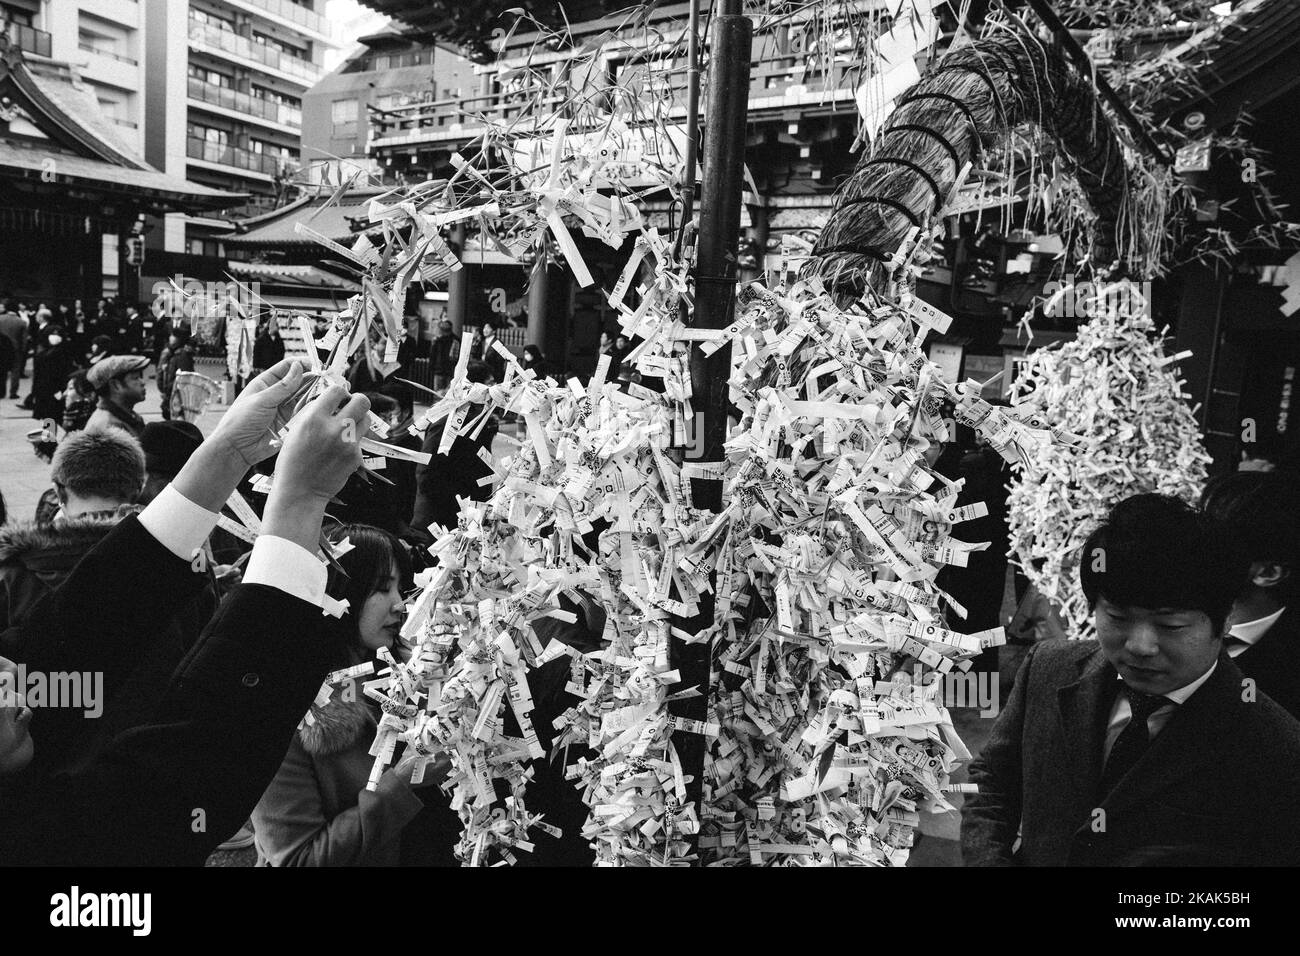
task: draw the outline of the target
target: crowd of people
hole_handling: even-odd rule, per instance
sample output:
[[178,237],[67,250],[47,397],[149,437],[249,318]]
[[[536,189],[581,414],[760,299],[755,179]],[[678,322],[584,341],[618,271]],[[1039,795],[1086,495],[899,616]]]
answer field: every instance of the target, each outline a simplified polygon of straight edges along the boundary
[[[305,374],[295,362],[277,360],[248,384],[208,438],[187,421],[141,421],[134,411],[149,355],[122,352],[91,337],[85,374],[99,401],[84,426],[60,441],[51,461],[51,488],[31,522],[11,518],[0,530],[0,680],[28,672],[101,674],[100,714],[0,698],[0,862],[201,864],[212,855],[272,866],[451,865],[460,824],[435,771],[411,781],[418,754],[403,754],[369,787],[380,711],[360,676],[320,691],[328,673],[410,651],[399,633],[415,574],[430,562],[431,529],[456,527],[463,502],[489,498],[495,419],[426,465],[389,458],[383,468],[362,468],[358,443],[343,438],[372,412],[386,422],[390,444],[436,454],[442,428],[415,431],[413,389],[400,375],[369,373],[368,391],[329,388],[300,414],[278,451],[271,426],[299,396]],[[1197,506],[1155,494],[1119,501],[1082,551],[1081,584],[1095,612],[1098,640],[1034,642],[970,775],[980,787],[963,809],[962,848],[967,865],[1300,863],[1300,649],[1300,478],[1285,468],[1234,473],[1211,481]],[[1004,464],[977,441],[958,441],[927,456],[937,472],[964,480],[963,496],[991,502],[988,525],[975,530],[994,545],[968,568],[947,570],[938,584],[967,609],[966,630],[997,626],[1006,572]],[[563,774],[578,752],[536,762],[528,804],[565,835],[540,838],[528,864],[585,865],[593,856],[580,835],[587,810]],[[538,733],[576,700],[566,689],[569,659],[561,657],[529,674]],[[540,637],[588,650],[600,646],[605,614],[585,596],[570,624],[550,617],[537,622]],[[470,382],[492,383],[504,372],[492,329],[485,329],[465,361]],[[260,517],[261,533],[251,545],[217,522],[238,488]],[[448,324],[428,349],[448,377],[462,356]],[[344,549],[328,566],[318,558],[323,538]],[[274,472],[269,494],[252,491],[249,477]],[[325,595],[346,607],[338,618],[321,614]]]
[[[195,369],[188,325],[131,304],[121,309],[111,299],[100,299],[94,316],[88,316],[80,300],[50,309],[43,301],[33,310],[28,302],[8,298],[0,315],[0,364],[8,390],[8,398],[31,412],[32,418],[52,423],[71,433],[113,417],[139,437],[144,424],[133,408],[145,398],[144,372],[154,365],[165,418],[170,417],[170,397],[178,372]],[[31,361],[30,388],[25,396],[19,393]]]

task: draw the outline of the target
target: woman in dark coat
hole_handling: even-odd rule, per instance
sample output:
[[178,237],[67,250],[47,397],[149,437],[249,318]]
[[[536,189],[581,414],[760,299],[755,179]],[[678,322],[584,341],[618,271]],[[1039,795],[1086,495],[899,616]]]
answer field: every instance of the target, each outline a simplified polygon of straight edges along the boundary
[[49,419],[61,420],[64,408],[62,394],[75,365],[72,347],[62,326],[51,326],[44,330],[44,343],[38,345],[34,360],[32,393],[33,399],[33,418],[40,420]]

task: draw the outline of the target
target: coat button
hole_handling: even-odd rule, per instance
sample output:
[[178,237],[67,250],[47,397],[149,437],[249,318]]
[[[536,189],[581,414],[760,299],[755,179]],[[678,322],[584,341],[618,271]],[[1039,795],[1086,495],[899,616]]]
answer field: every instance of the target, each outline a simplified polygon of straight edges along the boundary
[[251,688],[257,686],[260,682],[260,676],[254,673],[248,673],[243,676],[242,681],[243,686]]

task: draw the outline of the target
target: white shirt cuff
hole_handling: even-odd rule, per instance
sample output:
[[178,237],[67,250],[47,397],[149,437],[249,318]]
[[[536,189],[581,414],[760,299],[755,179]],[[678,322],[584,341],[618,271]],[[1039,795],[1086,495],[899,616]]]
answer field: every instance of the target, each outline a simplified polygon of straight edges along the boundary
[[269,585],[318,607],[322,606],[327,576],[326,566],[312,553],[291,541],[264,533],[258,536],[242,578],[243,583]]
[[191,501],[169,483],[159,494],[139,515],[139,522],[151,536],[177,557],[188,562],[192,561],[217,524],[218,514],[207,510]]

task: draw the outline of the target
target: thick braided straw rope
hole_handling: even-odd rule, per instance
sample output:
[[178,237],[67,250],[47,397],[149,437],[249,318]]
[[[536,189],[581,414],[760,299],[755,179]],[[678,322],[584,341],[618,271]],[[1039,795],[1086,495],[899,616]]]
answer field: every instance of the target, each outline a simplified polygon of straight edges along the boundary
[[882,277],[884,266],[913,226],[928,226],[945,205],[965,163],[977,161],[982,144],[993,142],[1021,124],[1033,124],[1053,138],[1068,159],[1096,217],[1090,255],[1095,265],[1106,266],[1117,260],[1117,228],[1127,193],[1127,169],[1118,139],[1090,84],[1066,62],[1060,51],[1023,34],[1006,32],[975,41],[948,53],[903,97],[854,171],[836,193],[834,208],[806,267],[806,274],[819,274],[830,288],[843,293],[859,293]]

